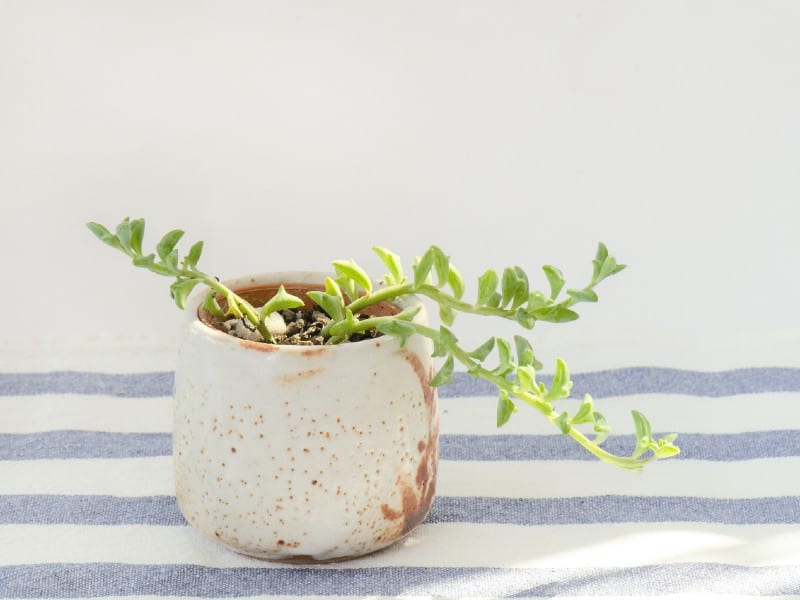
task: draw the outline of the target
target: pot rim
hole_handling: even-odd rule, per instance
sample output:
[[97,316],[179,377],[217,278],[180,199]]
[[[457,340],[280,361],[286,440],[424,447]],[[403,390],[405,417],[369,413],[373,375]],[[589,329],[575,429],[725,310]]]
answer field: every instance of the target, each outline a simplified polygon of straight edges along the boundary
[[[356,349],[377,348],[389,341],[400,347],[399,340],[393,336],[382,336],[377,338],[361,340],[356,342],[330,345],[312,345],[273,344],[242,339],[205,324],[199,317],[199,311],[207,290],[192,294],[183,312],[183,325],[195,333],[208,338],[216,343],[265,353],[282,352],[305,354],[328,352],[356,351]],[[333,273],[320,271],[299,270],[264,272],[236,277],[221,282],[232,290],[262,286],[285,284],[317,286],[324,285],[325,277],[336,277]],[[406,295],[401,300],[391,302],[401,310],[411,306],[420,306],[422,310],[411,320],[424,325],[428,324],[426,307],[416,295]],[[378,287],[386,285],[382,280],[373,280],[373,286]]]

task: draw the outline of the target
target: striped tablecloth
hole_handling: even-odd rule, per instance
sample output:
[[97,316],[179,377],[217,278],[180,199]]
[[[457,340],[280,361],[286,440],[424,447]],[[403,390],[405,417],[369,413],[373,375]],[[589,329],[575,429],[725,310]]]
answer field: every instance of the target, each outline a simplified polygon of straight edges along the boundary
[[67,351],[42,344],[15,353],[6,348],[0,375],[0,596],[18,598],[154,596],[239,597],[593,597],[716,594],[720,596],[800,596],[800,369],[764,366],[709,372],[630,364],[574,375],[575,392],[591,391],[616,431],[607,444],[620,450],[632,444],[629,408],[640,408],[659,430],[680,431],[681,456],[636,473],[625,472],[595,462],[531,411],[520,411],[503,430],[494,428],[495,392],[461,374],[454,385],[441,390],[442,431],[439,493],[427,521],[408,538],[387,550],[359,560],[324,566],[287,566],[247,558],[217,546],[185,523],[173,497],[170,456],[170,347],[103,347],[97,344]]

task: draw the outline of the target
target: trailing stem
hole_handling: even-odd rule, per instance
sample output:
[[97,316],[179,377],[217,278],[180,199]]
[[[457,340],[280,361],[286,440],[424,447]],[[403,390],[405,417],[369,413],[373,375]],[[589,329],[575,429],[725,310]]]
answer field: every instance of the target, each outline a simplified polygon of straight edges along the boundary
[[[470,352],[460,346],[450,328],[460,312],[512,320],[529,330],[539,321],[559,323],[578,319],[575,304],[597,301],[596,285],[624,269],[600,242],[593,263],[592,277],[584,287],[564,291],[565,281],[561,271],[547,264],[542,269],[549,288],[546,293],[531,288],[527,273],[518,266],[505,268],[500,275],[490,268],[479,277],[474,301],[464,300],[465,286],[462,276],[442,250],[433,245],[414,262],[409,278],[405,276],[399,257],[383,247],[373,248],[388,270],[375,290],[368,274],[352,260],[332,262],[336,276],[326,278],[324,291],[311,291],[306,294],[332,319],[320,332],[328,344],[345,343],[352,335],[373,329],[397,337],[403,345],[410,335],[422,335],[434,341],[434,356],[444,357],[443,365],[430,382],[433,387],[451,383],[456,361],[471,375],[496,385],[498,392],[497,425],[502,427],[517,410],[516,402],[527,404],[600,460],[627,469],[639,469],[647,462],[679,454],[674,434],[655,439],[648,421],[639,411],[631,411],[637,438],[630,456],[618,456],[601,447],[610,430],[588,393],[574,414],[556,409],[557,402],[570,396],[572,384],[566,363],[558,358],[553,379],[549,387],[536,378],[542,367],[527,339],[516,334],[512,343],[494,336]],[[125,219],[116,228],[115,234],[96,222],[87,226],[102,241],[128,255],[137,267],[145,268],[157,274],[174,278],[169,290],[177,306],[184,309],[189,294],[200,283],[208,287],[202,306],[218,317],[233,317],[247,319],[267,343],[274,341],[265,323],[272,312],[304,305],[303,301],[282,288],[259,310],[213,277],[196,268],[204,243],[196,242],[180,262],[176,245],[185,232],[173,229],[161,238],[155,253],[143,254],[144,219]],[[394,315],[359,319],[358,315],[368,307],[383,302],[397,302],[410,295],[426,296],[438,306],[442,325],[436,330],[413,321],[420,308],[409,307]],[[594,430],[592,440],[577,427],[582,425]],[[494,357],[493,368],[486,365],[490,357]]]

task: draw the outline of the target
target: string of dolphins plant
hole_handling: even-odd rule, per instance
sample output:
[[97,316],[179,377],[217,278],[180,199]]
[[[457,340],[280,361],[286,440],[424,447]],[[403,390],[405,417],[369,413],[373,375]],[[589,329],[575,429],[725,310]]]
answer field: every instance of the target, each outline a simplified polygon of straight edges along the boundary
[[[533,407],[560,430],[602,461],[627,469],[639,469],[650,461],[678,455],[675,433],[655,439],[649,422],[640,412],[632,410],[636,441],[630,456],[619,456],[601,447],[611,429],[588,393],[574,413],[557,409],[557,401],[570,397],[572,385],[567,364],[559,357],[550,387],[537,380],[537,373],[543,368],[526,337],[515,335],[512,342],[493,336],[471,352],[461,346],[451,328],[459,312],[513,320],[524,329],[532,329],[538,321],[560,323],[578,319],[575,304],[597,301],[596,285],[624,269],[600,242],[594,260],[591,280],[582,288],[564,290],[565,280],[560,270],[548,264],[542,268],[549,285],[549,294],[531,288],[527,274],[518,266],[505,268],[501,275],[490,269],[478,278],[476,299],[464,301],[465,285],[462,276],[439,247],[433,245],[414,261],[410,277],[406,277],[399,256],[382,247],[372,248],[389,271],[375,288],[369,275],[352,260],[332,262],[337,277],[326,278],[324,291],[309,291],[306,295],[332,318],[320,333],[329,345],[345,342],[356,333],[373,329],[398,338],[402,346],[411,335],[422,335],[434,341],[434,356],[443,357],[443,364],[429,383],[435,387],[451,383],[457,361],[471,376],[491,382],[498,388],[497,425],[502,427],[511,417],[520,402]],[[181,261],[176,246],[185,233],[178,229],[167,232],[156,245],[155,253],[144,254],[142,247],[146,220],[125,218],[113,232],[94,221],[86,225],[101,241],[129,256],[135,266],[175,279],[170,287],[171,298],[182,310],[192,290],[201,283],[208,287],[202,306],[216,316],[246,319],[262,336],[266,344],[275,342],[266,324],[271,313],[304,305],[304,301],[286,292],[283,286],[264,306],[257,309],[218,280],[197,268],[204,242],[195,242]],[[357,316],[362,309],[380,302],[396,300],[411,294],[427,297],[438,305],[441,324],[438,330],[412,321],[420,307],[407,308],[395,315],[371,317],[361,320]],[[592,439],[578,428],[581,424],[594,430]]]

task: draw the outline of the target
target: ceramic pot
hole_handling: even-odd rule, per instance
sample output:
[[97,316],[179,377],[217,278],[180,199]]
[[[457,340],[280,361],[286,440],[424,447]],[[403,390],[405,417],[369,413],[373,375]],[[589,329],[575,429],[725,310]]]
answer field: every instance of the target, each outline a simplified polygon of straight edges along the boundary
[[[424,520],[434,498],[438,455],[438,412],[436,391],[428,385],[432,372],[430,341],[413,335],[403,348],[392,336],[330,346],[279,346],[240,340],[209,326],[210,316],[201,309],[202,294],[189,301],[181,328],[174,394],[173,458],[177,502],[187,521],[211,538],[240,553],[267,559],[302,562],[339,560],[376,551],[400,539]],[[257,306],[266,301],[281,283],[294,295],[322,287],[325,273],[293,272],[260,275],[229,281],[225,284]],[[395,311],[420,302],[412,297],[405,304],[372,309]],[[416,319],[425,324],[424,306]]]

